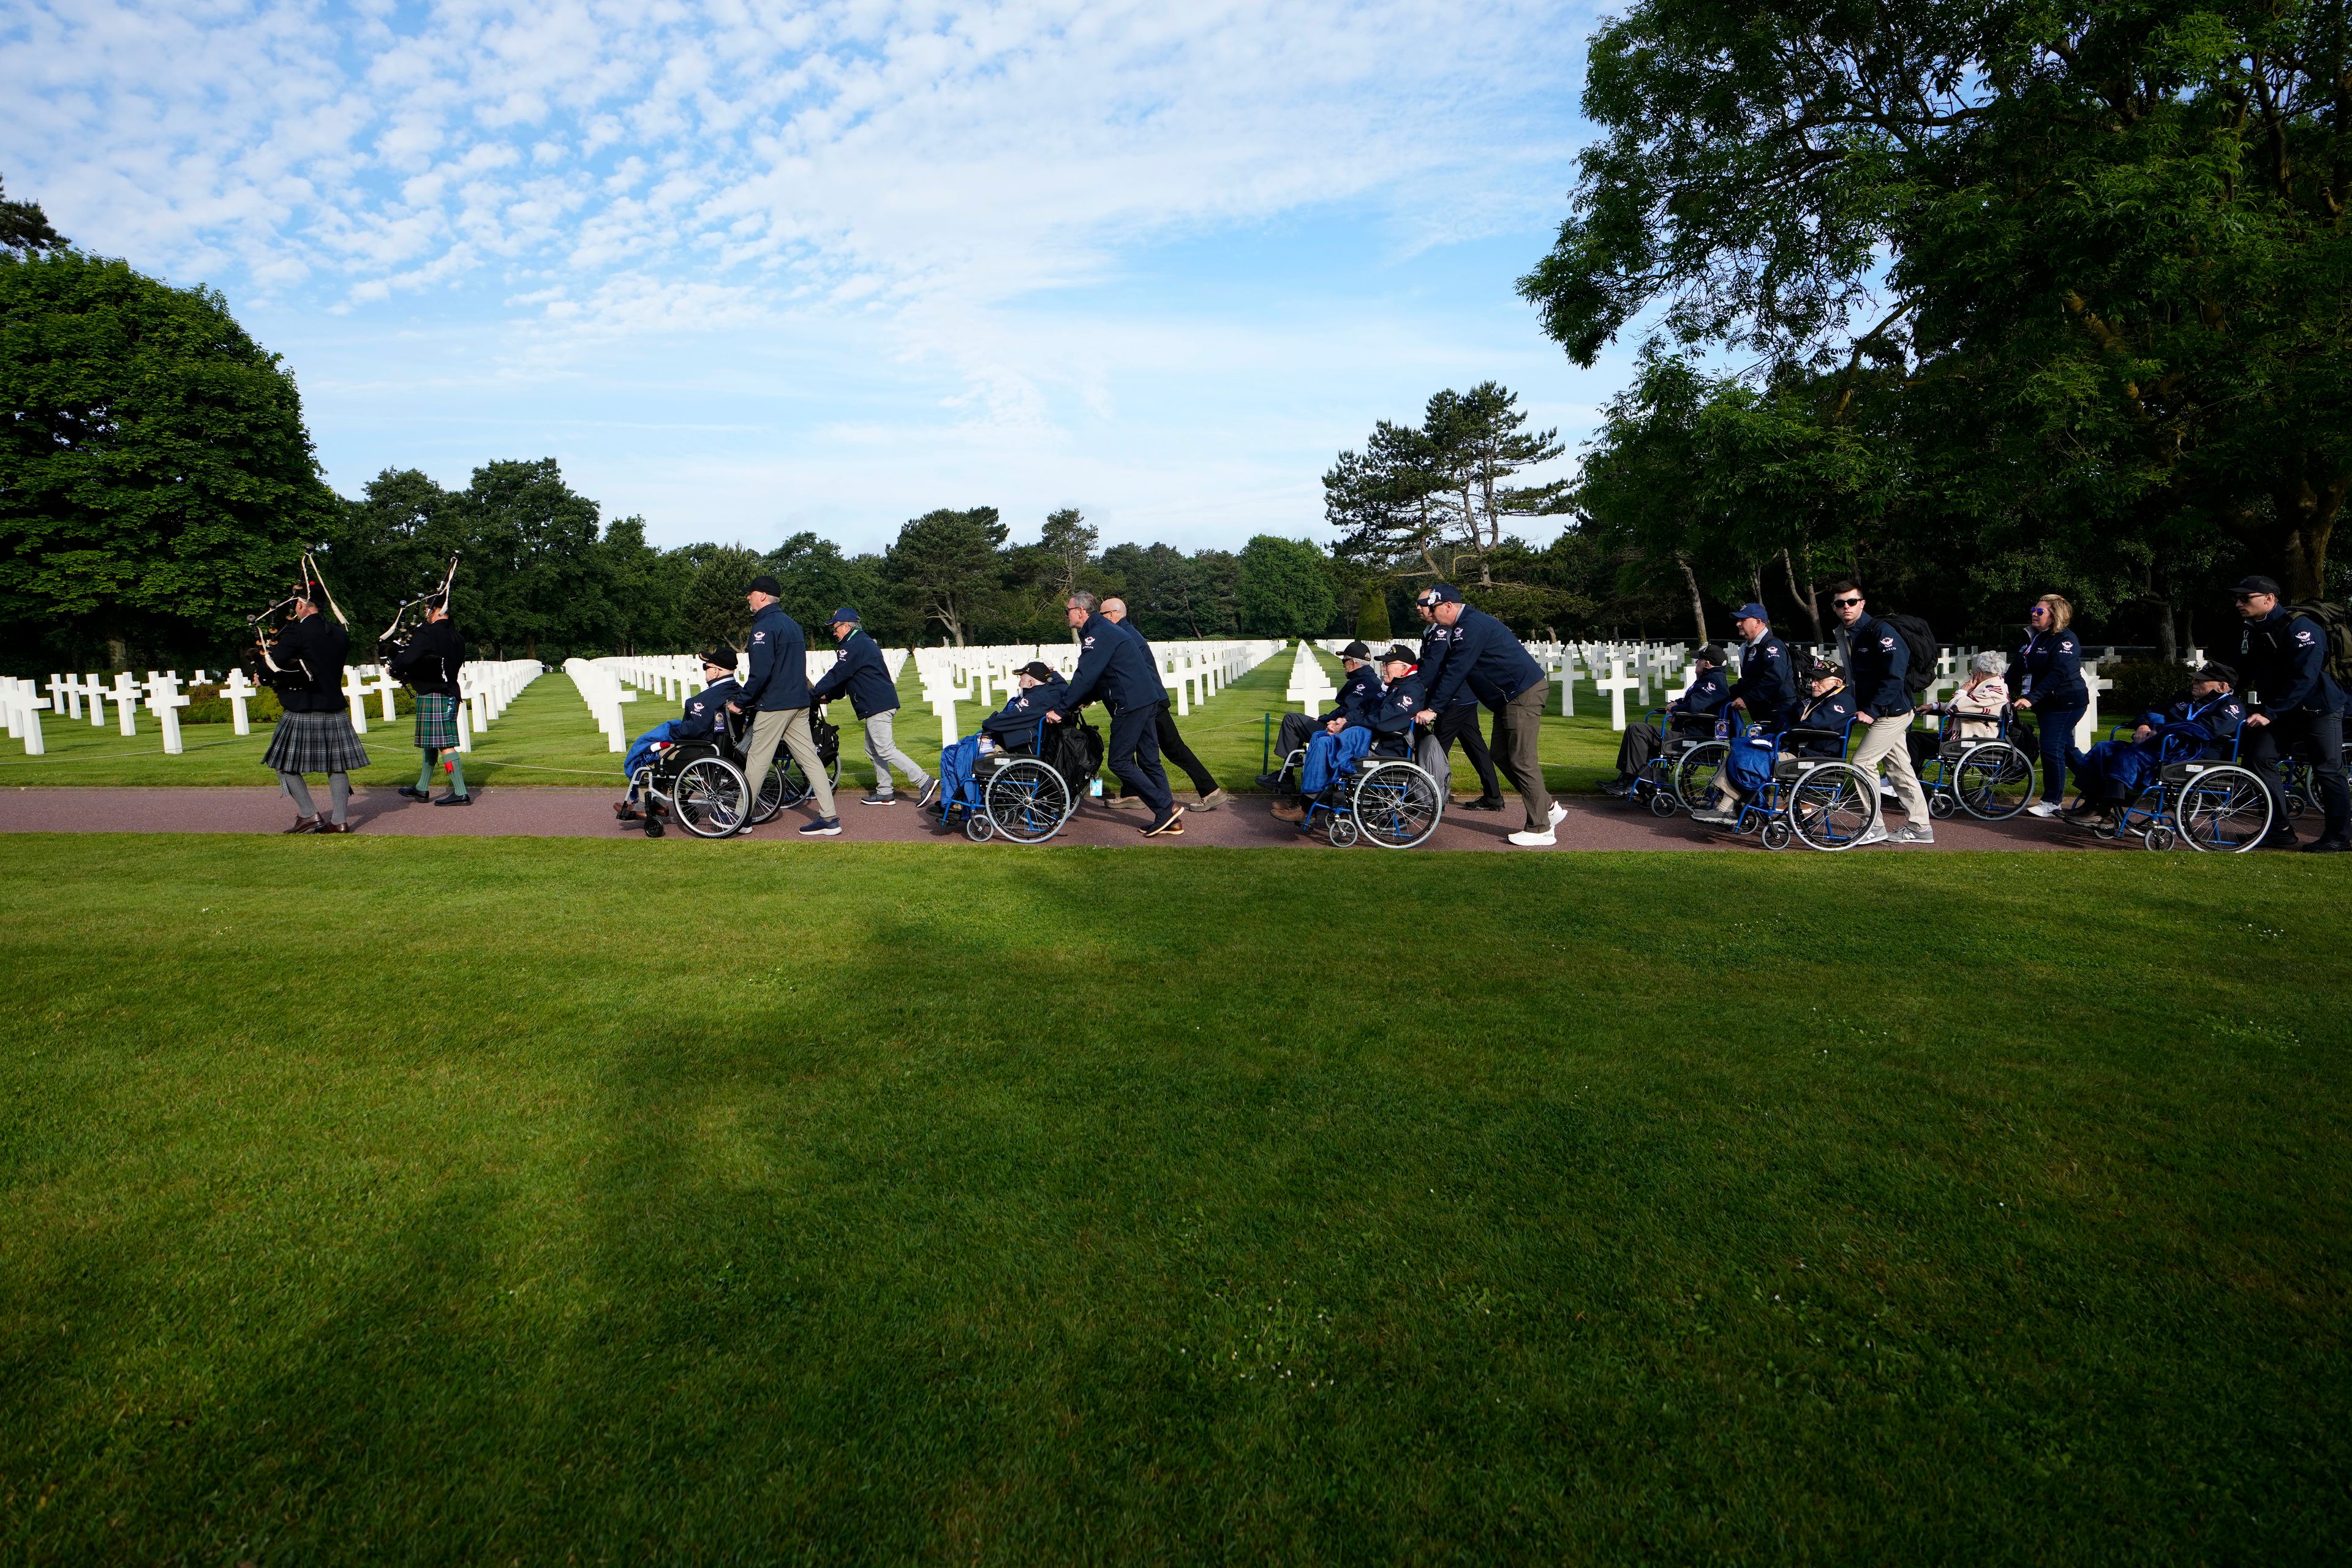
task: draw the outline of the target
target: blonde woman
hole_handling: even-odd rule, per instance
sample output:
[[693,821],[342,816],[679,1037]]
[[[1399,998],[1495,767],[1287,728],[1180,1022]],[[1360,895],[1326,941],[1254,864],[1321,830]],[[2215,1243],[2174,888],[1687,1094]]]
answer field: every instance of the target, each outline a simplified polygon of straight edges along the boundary
[[2048,594],[2034,602],[2028,611],[2027,637],[2009,672],[2017,711],[2032,713],[2038,728],[2042,765],[2041,800],[2029,808],[2031,815],[2047,818],[2061,814],[2067,768],[2081,762],[2085,754],[2073,746],[2074,729],[2087,709],[2088,692],[2081,673],[2081,647],[2071,628],[2072,606],[2062,595]]

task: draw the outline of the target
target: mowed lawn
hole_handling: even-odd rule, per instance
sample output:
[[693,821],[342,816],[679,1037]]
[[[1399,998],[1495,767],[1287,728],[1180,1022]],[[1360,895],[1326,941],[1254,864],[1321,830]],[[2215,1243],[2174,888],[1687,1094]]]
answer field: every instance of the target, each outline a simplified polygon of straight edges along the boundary
[[2338,867],[2179,856],[1856,858],[1281,856],[1076,849],[944,862],[922,847],[771,845],[718,863],[635,842],[122,837],[0,838],[0,1562],[1528,1561],[2318,1562],[2352,1547],[2347,1289],[2352,1276],[2352,1130]]
[[[44,714],[45,756],[32,757],[0,741],[0,787],[269,784],[274,777],[259,764],[272,726],[258,722],[250,737],[236,737],[227,723],[185,726],[183,755],[166,756],[154,718],[142,710],[137,737],[120,736],[110,704],[107,727]],[[619,786],[621,756],[611,752],[570,679],[556,669],[534,680],[498,721],[476,737],[476,750],[463,760],[469,785],[585,784],[601,779]],[[1179,721],[1181,731],[1220,784],[1234,791],[1254,790],[1273,727],[1297,705],[1284,702],[1292,658],[1287,651],[1264,663]],[[1549,717],[1545,724],[1546,776],[1555,789],[1591,788],[1612,773],[1618,736],[1608,726],[1608,709],[1587,683],[1580,688],[1577,718]],[[374,704],[371,730],[362,739],[373,764],[353,776],[358,784],[388,786],[415,781],[419,763],[411,717],[385,722]],[[928,770],[936,766],[941,727],[921,697],[911,660],[902,670],[896,738]],[[874,782],[859,724],[846,701],[836,701],[829,715],[841,728],[842,784],[863,791]],[[678,704],[643,691],[624,711],[632,736],[677,714]],[[1455,752],[1456,794],[1476,794],[1477,781]],[[959,725],[968,734],[988,710],[969,702],[958,705]],[[1192,786],[1172,766],[1171,783],[1189,800]],[[1339,661],[1318,654],[1337,684]],[[1089,720],[1103,728],[1102,709],[1087,709]]]

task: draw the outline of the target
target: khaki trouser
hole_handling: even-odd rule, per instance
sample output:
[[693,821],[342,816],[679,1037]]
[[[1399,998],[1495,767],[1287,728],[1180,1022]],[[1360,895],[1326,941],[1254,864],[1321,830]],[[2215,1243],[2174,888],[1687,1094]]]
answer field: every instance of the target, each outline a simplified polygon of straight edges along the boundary
[[1549,693],[1549,683],[1539,680],[1508,702],[1496,715],[1490,747],[1495,762],[1520,796],[1527,815],[1526,831],[1538,834],[1550,832],[1550,797],[1543,778],[1539,756],[1540,722]]
[[866,749],[874,769],[876,795],[887,798],[893,795],[892,767],[906,778],[908,787],[919,792],[929,783],[929,776],[917,763],[896,746],[893,731],[894,710],[871,715],[863,720]]
[[757,792],[781,742],[792,758],[799,763],[812,790],[818,816],[829,819],[836,815],[834,792],[814,743],[808,708],[757,712],[745,745],[744,771],[752,790]]
[[1932,820],[1926,797],[1910,755],[1906,735],[1912,722],[1909,715],[1880,719],[1864,728],[1864,737],[1854,748],[1849,761],[1874,778],[1883,763],[1908,821],[1920,827],[1931,827]]

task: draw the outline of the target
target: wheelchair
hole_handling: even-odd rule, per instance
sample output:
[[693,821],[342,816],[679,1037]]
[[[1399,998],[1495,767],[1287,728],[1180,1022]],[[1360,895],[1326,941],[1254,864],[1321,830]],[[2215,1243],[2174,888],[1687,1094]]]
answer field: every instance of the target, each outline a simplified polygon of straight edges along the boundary
[[[1919,774],[1932,816],[1943,820],[1960,811],[1985,822],[2007,821],[2025,810],[2034,797],[2038,773],[2034,760],[2010,738],[2014,710],[2004,704],[1997,719],[1990,715],[1942,714],[1937,753],[1922,760]],[[1961,734],[1965,725],[1997,723],[1994,735],[1969,739]]]
[[[2313,764],[2305,758],[2295,756],[2287,759],[2283,767],[2284,778],[2282,794],[2290,823],[2305,816],[2317,805],[2317,795],[2313,774]],[[2343,747],[2340,764],[2352,770],[2352,740],[2347,740]]]
[[[1335,772],[1329,785],[1306,801],[1306,814],[1298,827],[1303,835],[1321,830],[1335,847],[1345,847],[1361,840],[1386,848],[1412,848],[1431,837],[1442,820],[1447,800],[1433,776],[1412,760],[1412,748],[1422,728],[1415,724],[1402,737],[1377,737],[1364,757]],[[1280,771],[1284,778],[1303,768],[1306,754],[1303,748],[1286,756]]]
[[[1878,815],[1876,781],[1868,772],[1844,759],[1852,722],[1838,731],[1796,727],[1769,735],[1775,755],[1770,778],[1741,801],[1730,829],[1736,837],[1754,833],[1765,848],[1779,850],[1799,842],[1817,850],[1834,852],[1853,847],[1871,828]],[[1838,741],[1837,755],[1781,754],[1782,749],[1806,741]]]
[[1003,745],[975,758],[971,797],[943,795],[940,805],[942,830],[958,827],[975,844],[1000,836],[1013,843],[1041,845],[1055,836],[1073,814],[1100,764],[1102,742],[1096,727],[1073,720],[1055,726],[1040,718],[1033,732],[1015,744]]
[[750,787],[740,767],[740,754],[723,730],[719,735],[706,740],[657,743],[652,756],[633,773],[630,787],[641,804],[645,837],[663,837],[665,810],[693,836],[723,839],[748,826],[751,806]]
[[[2168,849],[2185,840],[2193,850],[2239,854],[2256,847],[2269,833],[2276,809],[2258,773],[2238,761],[2242,730],[2225,759],[2205,759],[2205,746],[2190,736],[2166,735],[2158,742],[2158,776],[2107,822],[2094,830],[2101,837],[2117,840],[2136,835],[2148,850]],[[2126,738],[2133,731],[2118,725],[2109,738]]]
[[1644,719],[1659,730],[1661,750],[1638,773],[1625,798],[1644,804],[1658,817],[1671,817],[1679,810],[1693,809],[1711,793],[1728,749],[1714,716],[1707,716],[1706,729],[1685,728],[1669,721],[1677,717],[1665,709],[1651,709]]

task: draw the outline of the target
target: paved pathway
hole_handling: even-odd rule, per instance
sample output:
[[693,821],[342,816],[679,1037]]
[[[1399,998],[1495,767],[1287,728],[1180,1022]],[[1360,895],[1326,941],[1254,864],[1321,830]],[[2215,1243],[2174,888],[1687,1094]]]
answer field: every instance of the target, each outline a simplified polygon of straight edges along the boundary
[[[36,788],[0,790],[0,831],[271,833],[291,822],[291,807],[279,791],[266,787]],[[460,809],[423,805],[383,787],[355,792],[351,818],[362,834],[400,836],[634,837],[635,831],[613,818],[611,790],[509,786],[478,791],[476,804]],[[1087,804],[1051,844],[1310,847],[1331,851],[1323,837],[1307,837],[1271,816],[1265,796],[1244,796],[1214,813],[1188,813],[1181,838],[1142,839],[1142,815]],[[1664,820],[1613,801],[1571,796],[1558,834],[1559,849],[1758,849],[1752,837],[1737,839],[1696,826],[1682,816]],[[1958,821],[1937,824],[1937,849],[2043,849],[2113,847],[2075,828],[2023,817],[2001,826]],[[937,836],[908,801],[887,808],[862,806],[852,795],[841,801],[845,834],[828,843],[935,841],[975,851],[1005,852],[1009,845],[971,846],[961,833]],[[1501,814],[1452,809],[1425,849],[1507,850],[1505,836],[1520,823],[1516,801]],[[755,842],[786,840],[811,814],[803,807],[749,835]],[[675,827],[664,842],[702,845]]]

